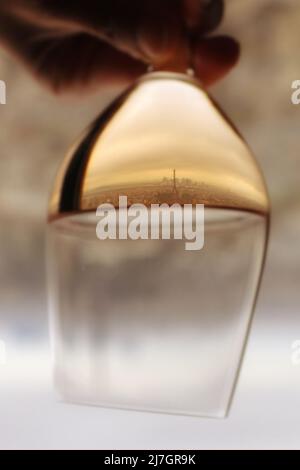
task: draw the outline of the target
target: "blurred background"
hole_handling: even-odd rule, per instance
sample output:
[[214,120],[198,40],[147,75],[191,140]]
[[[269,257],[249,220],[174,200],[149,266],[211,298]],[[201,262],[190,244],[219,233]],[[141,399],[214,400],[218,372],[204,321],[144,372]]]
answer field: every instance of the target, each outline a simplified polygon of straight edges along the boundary
[[10,56],[0,50],[0,79],[7,83],[7,103],[0,108],[0,341],[5,342],[6,358],[0,365],[0,448],[227,448],[300,448],[300,365],[292,364],[292,343],[300,339],[300,248],[300,141],[299,137],[300,107],[291,104],[291,83],[300,77],[299,46],[300,3],[296,0],[227,0],[227,12],[221,31],[235,36],[242,44],[242,56],[239,66],[222,82],[210,91],[236,124],[252,148],[265,174],[273,206],[273,222],[266,269],[244,364],[231,414],[228,420],[220,421],[78,407],[58,403],[51,387],[51,379],[45,275],[45,234],[48,197],[55,174],[70,144],[119,90],[114,89],[88,97],[74,100],[52,96],[31,78],[29,74]]

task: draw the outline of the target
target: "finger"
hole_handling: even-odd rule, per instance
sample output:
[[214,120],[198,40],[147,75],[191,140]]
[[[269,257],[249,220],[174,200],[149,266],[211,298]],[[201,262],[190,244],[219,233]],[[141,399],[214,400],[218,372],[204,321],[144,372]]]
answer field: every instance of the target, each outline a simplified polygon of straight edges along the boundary
[[168,62],[173,63],[182,56],[186,55],[186,46],[183,31],[184,17],[182,7],[184,2],[187,21],[202,35],[216,27],[221,20],[223,13],[223,0],[145,0],[141,2],[137,0],[101,0],[85,0],[84,5],[81,0],[74,0],[70,2],[62,2],[58,0],[12,0],[6,3],[6,8],[11,14],[18,15],[30,22],[35,21],[37,25],[71,33],[86,32],[104,40],[120,50],[146,63],[151,63],[159,68]]
[[10,14],[17,15],[28,21],[33,22],[40,26],[76,32],[82,31],[92,34],[138,59],[148,62],[161,61],[166,60],[176,52],[178,44],[182,38],[182,17],[179,13],[181,9],[181,0],[146,0],[142,2],[138,0],[84,0],[74,0],[70,2],[63,2],[59,0],[10,0],[5,8]]
[[[59,30],[42,28],[19,19],[10,15],[5,16],[2,11],[0,18],[0,37],[10,49],[14,51],[31,69],[41,79],[57,91],[62,91],[70,87],[88,85],[95,83],[101,84],[111,80],[126,83],[133,79],[140,74],[144,72],[145,68],[140,62],[125,56],[97,39],[84,34],[75,35],[68,31],[68,35]],[[239,54],[239,47],[234,40],[225,37],[213,38],[204,40],[200,38],[196,43],[194,65],[196,73],[202,80],[204,84],[209,85],[221,78],[236,64]],[[76,55],[77,48],[81,53]],[[76,46],[78,40],[79,49]]]
[[62,34],[56,31],[31,25],[21,19],[6,17],[4,21],[0,21],[0,42],[24,63],[35,76],[49,88],[56,93],[79,90],[85,93],[97,87],[110,84],[127,85],[146,71],[146,65],[124,54],[102,41],[85,33],[71,34]]
[[222,78],[229,73],[231,69],[235,66],[239,59],[240,53],[240,45],[233,39],[226,36],[217,36],[219,37],[205,38],[200,38],[194,47],[194,66],[196,75],[198,76],[203,84],[207,86],[211,85]]
[[32,51],[31,56],[31,62],[34,66],[35,71],[37,76],[45,82],[51,90],[58,94],[70,92],[78,92],[82,95],[94,91],[99,90],[104,86],[127,86],[140,76],[146,72],[147,66],[143,63],[117,50],[111,46],[85,33],[79,33],[79,34],[62,38],[56,40],[56,44],[51,40],[50,48],[47,50],[47,43],[41,44]]

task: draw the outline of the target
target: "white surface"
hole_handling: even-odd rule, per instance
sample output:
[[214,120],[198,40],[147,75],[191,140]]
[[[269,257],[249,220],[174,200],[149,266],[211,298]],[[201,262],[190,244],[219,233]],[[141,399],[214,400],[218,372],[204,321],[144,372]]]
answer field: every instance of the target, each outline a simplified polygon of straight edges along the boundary
[[196,449],[265,449],[300,448],[300,366],[293,366],[290,358],[292,337],[282,334],[280,341],[273,342],[272,336],[255,334],[250,343],[234,402],[229,418],[225,420],[206,419],[98,408],[73,405],[60,402],[52,389],[50,359],[48,351],[45,347],[16,349],[8,343],[6,365],[0,366],[0,387],[1,392],[0,409],[0,449]]

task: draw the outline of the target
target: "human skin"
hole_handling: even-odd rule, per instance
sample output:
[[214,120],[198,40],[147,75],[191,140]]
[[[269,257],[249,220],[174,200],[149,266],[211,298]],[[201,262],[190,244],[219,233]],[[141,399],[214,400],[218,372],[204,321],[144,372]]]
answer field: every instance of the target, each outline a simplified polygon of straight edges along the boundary
[[235,40],[226,36],[213,36],[209,34],[218,26],[222,19],[224,5],[222,0],[64,0],[0,0],[0,44],[9,51],[27,67],[35,77],[55,93],[76,92],[84,93],[94,89],[112,84],[126,85],[146,71],[150,64],[163,69],[167,63],[183,64],[189,43],[190,65],[203,84],[208,86],[225,76],[238,61],[239,53],[239,46]]

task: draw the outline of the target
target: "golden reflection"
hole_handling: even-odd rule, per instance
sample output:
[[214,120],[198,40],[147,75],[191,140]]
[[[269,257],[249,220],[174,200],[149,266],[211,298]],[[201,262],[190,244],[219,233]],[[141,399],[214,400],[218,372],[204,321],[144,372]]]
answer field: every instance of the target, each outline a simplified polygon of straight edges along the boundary
[[203,203],[210,207],[223,207],[267,214],[269,210],[268,196],[262,176],[246,144],[228,120],[194,79],[188,76],[171,73],[155,73],[147,75],[138,81],[124,96],[120,98],[92,125],[78,145],[72,150],[57,179],[50,207],[50,218],[55,218],[61,213],[71,213],[96,209],[102,202],[111,202],[117,205],[119,195],[127,195],[130,204],[140,202],[147,204],[163,202],[174,203]]

